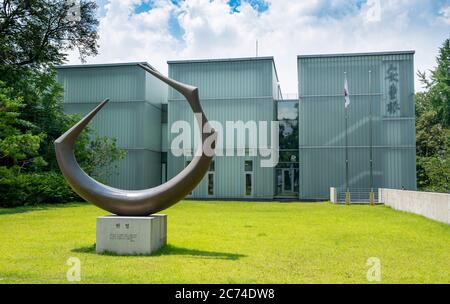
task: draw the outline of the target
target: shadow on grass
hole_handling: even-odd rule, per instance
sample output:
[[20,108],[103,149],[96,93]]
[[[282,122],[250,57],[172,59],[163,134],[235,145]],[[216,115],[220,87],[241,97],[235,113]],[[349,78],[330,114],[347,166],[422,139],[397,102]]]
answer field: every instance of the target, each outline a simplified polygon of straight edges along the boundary
[[61,204],[42,204],[30,205],[15,207],[10,208],[0,207],[0,216],[3,215],[26,213],[36,211],[42,211],[54,209],[65,208],[73,208],[87,205],[90,203],[82,202],[69,202],[71,203]]
[[20,207],[18,208],[0,208],[0,215],[7,215],[23,213],[32,212],[30,211],[36,210],[29,207]]
[[[221,252],[208,251],[179,247],[172,245],[168,244],[154,253],[150,255],[123,255],[123,257],[146,256],[150,256],[154,257],[158,256],[175,255],[186,256],[190,256],[200,258],[210,259],[233,260],[237,260],[247,256],[242,254]],[[72,252],[79,253],[85,253],[102,255],[109,256],[121,256],[115,253],[109,252],[97,253],[95,249],[95,244],[92,245],[73,249]]]

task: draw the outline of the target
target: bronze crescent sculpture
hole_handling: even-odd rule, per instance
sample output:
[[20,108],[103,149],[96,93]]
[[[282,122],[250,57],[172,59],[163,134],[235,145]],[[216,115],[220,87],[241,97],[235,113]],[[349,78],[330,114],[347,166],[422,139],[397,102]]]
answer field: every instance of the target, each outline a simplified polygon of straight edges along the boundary
[[[194,113],[201,114],[201,118],[197,117],[197,121],[202,139],[192,160],[186,168],[164,184],[146,190],[122,190],[105,185],[88,176],[81,168],[77,162],[74,153],[74,145],[77,138],[91,120],[105,105],[109,100],[107,99],[103,101],[71,128],[55,141],[56,158],[60,168],[66,180],[75,192],[86,200],[103,209],[117,215],[124,216],[145,216],[156,213],[169,207],[181,200],[195,188],[208,170],[213,157],[215,140],[218,135],[210,126],[201,106],[197,88],[179,82],[166,77],[151,67],[139,64],[143,69],[181,93],[187,100]],[[205,153],[205,142],[211,143],[212,153]]]

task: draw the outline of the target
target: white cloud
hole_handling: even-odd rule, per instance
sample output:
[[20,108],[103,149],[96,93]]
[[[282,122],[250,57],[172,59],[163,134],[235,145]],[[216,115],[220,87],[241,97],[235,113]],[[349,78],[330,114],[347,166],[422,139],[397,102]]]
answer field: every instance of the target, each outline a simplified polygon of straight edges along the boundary
[[450,5],[441,8],[440,13],[440,17],[444,23],[450,25]]
[[[256,39],[259,41],[259,56],[274,56],[283,92],[292,93],[297,92],[296,56],[300,54],[359,52],[416,49],[415,69],[430,69],[434,65],[437,51],[441,44],[449,36],[450,6],[442,6],[439,18],[432,13],[432,0],[381,0],[379,20],[368,20],[369,5],[365,4],[359,10],[355,2],[336,0],[272,0],[267,11],[260,13],[244,2],[237,13],[231,14],[226,0],[190,0],[182,2],[179,7],[166,0],[155,0],[153,9],[145,13],[134,14],[134,8],[141,0],[110,0],[105,9],[106,14],[102,16],[99,30],[101,47],[99,56],[87,60],[89,63],[135,61],[147,61],[163,72],[167,72],[166,61],[170,59],[241,57],[254,56]],[[184,31],[183,41],[170,35],[169,24],[171,14],[176,14],[179,22]],[[76,56],[70,55],[71,64],[77,62]]]
[[278,110],[278,115],[279,119],[281,119],[294,120],[298,118],[298,113],[294,108],[280,107]]
[[[173,5],[164,1],[154,1],[154,8],[148,12],[137,14],[134,13],[134,7],[142,1],[138,0],[110,0],[105,7],[106,14],[100,18],[99,33],[100,38],[99,43],[100,47],[98,56],[86,59],[88,63],[101,63],[139,61],[147,61],[157,68],[164,72],[167,72],[166,62],[168,58],[175,57],[180,50],[179,41],[170,35],[168,27],[170,12],[174,9]],[[69,57],[69,63],[80,63],[76,53],[71,53]]]

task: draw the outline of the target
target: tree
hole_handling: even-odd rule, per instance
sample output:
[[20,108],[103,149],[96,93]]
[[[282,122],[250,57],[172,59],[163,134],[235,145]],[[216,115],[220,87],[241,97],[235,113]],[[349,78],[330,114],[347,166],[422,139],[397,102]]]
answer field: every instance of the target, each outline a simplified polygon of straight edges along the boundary
[[[0,206],[14,206],[25,204],[44,202],[63,202],[79,199],[67,185],[59,171],[55,156],[53,141],[77,121],[80,117],[64,114],[62,107],[62,87],[56,80],[55,65],[64,63],[68,50],[78,49],[81,59],[97,54],[97,32],[96,5],[95,1],[80,1],[79,7],[72,4],[77,1],[67,0],[0,0]],[[115,139],[99,136],[92,128],[87,127],[77,140],[75,152],[81,167],[89,174],[102,179],[114,172],[114,164],[125,156],[125,152],[118,149]]]
[[427,106],[436,111],[436,118],[444,127],[449,128],[450,126],[450,38],[445,40],[445,41],[440,49],[439,54],[436,60],[437,62],[437,67],[431,71],[429,79],[425,72],[418,72],[418,77],[424,85],[426,92]]
[[425,91],[416,94],[416,136],[417,158],[417,176],[419,189],[423,190],[443,192],[450,192],[450,39],[447,38],[440,49],[437,59],[437,67],[430,74],[429,78],[425,72],[418,72],[418,76],[425,87]]
[[[11,207],[25,204],[48,203],[62,203],[80,199],[65,182],[58,169],[54,153],[53,141],[77,121],[79,117],[66,115],[57,107],[60,94],[43,94],[41,107],[36,107],[37,115],[31,115],[25,110],[28,106],[22,97],[12,98],[13,89],[5,87],[4,83],[0,81],[0,207]],[[90,175],[99,180],[104,182],[109,175],[113,174],[117,166],[117,161],[125,157],[125,152],[119,149],[116,144],[116,140],[96,134],[94,130],[88,126],[80,136],[76,143],[75,153],[80,166]],[[49,82],[48,87],[58,88],[56,83]],[[42,118],[38,118],[41,114]]]
[[37,67],[50,64],[60,64],[65,61],[67,50],[78,49],[82,61],[87,56],[97,55],[97,42],[98,36],[97,31],[98,21],[96,17],[96,1],[81,1],[79,6],[75,5],[74,1],[54,0],[1,0],[0,5],[0,65],[15,67],[30,65]]
[[23,100],[19,98],[15,99],[10,99],[7,95],[9,91],[0,80],[0,165],[11,167],[16,167],[21,169],[27,166],[34,165],[42,166],[46,163],[39,154],[40,143],[46,135],[41,133],[34,135],[31,130],[36,126],[20,117],[20,111],[24,106]]
[[87,154],[82,165],[83,169],[92,177],[100,181],[105,181],[105,179],[115,173],[118,167],[117,161],[122,159],[126,156],[126,152],[117,148],[117,139],[96,135],[89,143],[87,149],[81,150]]

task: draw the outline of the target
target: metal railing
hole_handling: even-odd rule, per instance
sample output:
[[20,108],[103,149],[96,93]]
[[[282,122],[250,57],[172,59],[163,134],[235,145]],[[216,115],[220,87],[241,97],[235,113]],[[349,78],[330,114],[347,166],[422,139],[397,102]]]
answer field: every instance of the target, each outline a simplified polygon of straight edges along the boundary
[[299,96],[298,93],[283,93],[282,95],[282,99],[285,100],[298,100]]
[[[351,203],[369,203],[370,193],[370,188],[350,188],[350,195]],[[336,189],[337,193],[337,201],[340,202],[345,202],[346,192],[346,191],[345,187],[339,187]],[[374,194],[374,202],[379,202],[378,197],[378,188],[374,188],[373,190]]]

